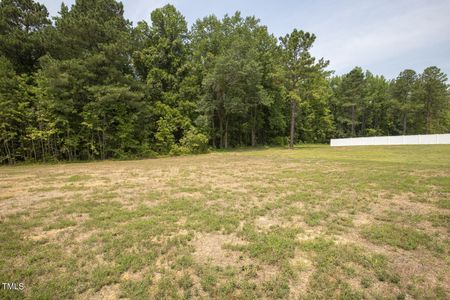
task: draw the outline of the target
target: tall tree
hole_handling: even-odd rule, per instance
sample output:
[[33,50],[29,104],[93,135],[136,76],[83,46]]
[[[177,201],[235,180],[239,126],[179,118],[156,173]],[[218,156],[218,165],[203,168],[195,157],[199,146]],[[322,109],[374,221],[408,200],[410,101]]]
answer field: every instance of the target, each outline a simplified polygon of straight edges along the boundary
[[65,4],[61,4],[60,15],[55,18],[55,27],[48,33],[49,50],[53,58],[63,59],[78,58],[89,53],[97,53],[106,50],[107,46],[117,42],[119,38],[122,39],[121,43],[123,47],[127,48],[131,23],[123,17],[124,9],[122,3],[112,0],[76,0],[74,5],[69,9]]
[[140,24],[141,28],[147,31],[148,41],[143,49],[139,53],[138,67],[145,76],[145,80],[148,87],[149,99],[153,104],[151,121],[154,126],[154,134],[151,138],[157,145],[157,151],[169,153],[171,149],[191,127],[191,120],[187,115],[193,108],[193,99],[186,99],[181,91],[182,87],[187,87],[182,83],[189,76],[188,57],[189,53],[188,42],[188,32],[186,20],[172,4],[155,10],[151,14],[151,25],[146,29],[146,24]]
[[[56,19],[56,25],[50,36],[58,46],[51,50],[52,57],[44,57],[41,61],[42,68],[37,74],[39,102],[46,114],[53,122],[53,136],[50,143],[53,155],[59,158],[68,159],[120,156],[132,148],[134,143],[125,144],[119,139],[132,139],[130,130],[125,126],[133,126],[132,112],[136,94],[139,98],[139,94],[134,83],[130,59],[132,51],[130,47],[130,24],[123,16],[123,5],[113,0],[103,0],[93,1],[77,0],[70,10],[63,5],[60,17]],[[135,93],[126,92],[135,89]],[[130,125],[123,125],[128,121]],[[44,123],[40,128],[45,128]]]
[[11,61],[17,72],[22,73],[29,73],[35,70],[38,59],[45,54],[45,45],[43,37],[43,29],[50,25],[50,21],[48,18],[48,12],[44,5],[38,3],[32,0],[2,0],[0,3],[0,55],[4,56]]
[[[193,41],[194,55],[202,69],[201,74],[204,91],[199,107],[209,116],[213,134],[213,146],[215,142],[216,134],[219,138],[219,144],[221,148],[228,148],[230,139],[236,144],[242,144],[246,140],[255,147],[257,141],[257,133],[260,122],[261,124],[260,111],[264,106],[268,106],[273,100],[267,90],[271,83],[270,73],[273,68],[270,63],[271,50],[276,49],[275,40],[268,33],[265,27],[259,26],[259,21],[253,17],[242,18],[239,12],[231,16],[225,16],[221,22],[212,16],[197,22],[193,32]],[[216,118],[218,123],[217,130],[215,124]],[[233,131],[233,137],[229,136]]]
[[222,29],[223,25],[221,21],[212,15],[196,21],[191,30],[191,45],[194,63],[196,67],[195,69],[199,84],[201,85],[201,96],[199,97],[198,106],[201,116],[195,121],[208,132],[211,138],[213,147],[217,146],[216,141],[219,136],[219,146],[223,148],[223,132],[216,129],[216,114],[224,112],[219,110],[220,96],[219,91],[214,91],[211,85],[213,82],[205,77],[210,76],[214,70],[217,57],[224,52],[225,44],[225,33]]
[[447,75],[442,72],[439,68],[433,66],[425,69],[421,75],[419,81],[419,97],[424,106],[424,111],[426,123],[425,128],[425,132],[428,133],[442,132],[450,129],[450,122],[448,112],[450,103],[448,86],[447,83]]
[[360,67],[356,67],[344,76],[342,80],[341,87],[340,95],[343,107],[349,109],[348,114],[344,120],[344,122],[350,125],[350,136],[356,136],[356,127],[358,124],[358,113],[362,103],[365,96],[365,77],[363,72]]
[[302,141],[309,143],[319,143],[326,142],[332,134],[334,130],[333,120],[330,109],[328,106],[328,100],[331,96],[332,91],[331,90],[328,81],[329,72],[325,72],[319,69],[312,71],[305,82],[305,87],[302,92],[303,98],[299,105],[298,115],[300,116],[297,121],[297,128],[299,128],[299,136]]
[[405,135],[407,134],[408,124],[412,118],[419,108],[419,104],[417,101],[417,84],[418,78],[417,73],[413,70],[408,69],[401,72],[392,85],[392,94],[397,106],[400,113],[401,118],[402,134]]
[[290,104],[290,137],[289,144],[290,148],[293,148],[295,137],[295,129],[297,110],[298,105],[304,96],[302,93],[305,90],[308,78],[316,72],[321,72],[328,64],[328,62],[321,59],[317,63],[309,52],[315,40],[315,35],[299,30],[295,29],[292,33],[280,38],[285,81],[286,97]]
[[395,107],[394,102],[389,92],[389,82],[382,76],[374,75],[370,72],[366,72],[365,81],[365,92],[363,104],[363,113],[361,114],[360,121],[362,125],[358,134],[361,136],[389,135],[395,133],[395,124],[393,116],[398,116],[394,109]]

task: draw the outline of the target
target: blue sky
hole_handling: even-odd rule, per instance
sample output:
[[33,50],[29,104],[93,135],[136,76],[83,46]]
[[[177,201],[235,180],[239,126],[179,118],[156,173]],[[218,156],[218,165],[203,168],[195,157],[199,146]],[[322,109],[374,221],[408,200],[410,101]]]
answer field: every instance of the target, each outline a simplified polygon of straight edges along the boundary
[[[399,72],[407,68],[422,72],[427,66],[436,65],[450,76],[450,0],[325,0],[278,1],[236,0],[174,0],[170,1],[160,0],[124,0],[125,16],[135,24],[141,20],[149,21],[151,11],[168,3],[173,4],[186,18],[190,26],[197,19],[213,13],[220,18],[226,13],[231,14],[238,10],[244,15],[254,15],[260,19],[262,24],[267,25],[270,32],[277,36],[285,35],[296,28],[314,33],[317,37],[312,53],[316,56],[330,60],[330,68],[341,74],[348,72],[356,65],[380,75],[384,75],[388,78],[395,78]],[[61,0],[41,0],[40,2],[46,5],[51,15],[57,15],[61,4]],[[64,0],[67,5],[73,4],[75,0]]]

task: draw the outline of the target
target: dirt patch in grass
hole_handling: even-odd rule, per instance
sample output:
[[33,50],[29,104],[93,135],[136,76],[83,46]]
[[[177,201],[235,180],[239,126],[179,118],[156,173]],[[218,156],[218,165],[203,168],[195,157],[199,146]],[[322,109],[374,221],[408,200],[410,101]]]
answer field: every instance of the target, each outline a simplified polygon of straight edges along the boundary
[[300,296],[305,294],[307,290],[309,283],[310,278],[315,270],[313,263],[305,253],[301,251],[296,251],[294,257],[290,261],[291,265],[298,274],[295,279],[290,282],[290,297],[293,299],[299,299]]
[[414,200],[416,195],[410,192],[398,194],[391,195],[381,192],[378,198],[376,203],[371,203],[370,208],[371,212],[377,214],[389,210],[403,212],[408,212],[414,214],[425,214],[434,212],[439,211],[436,207],[430,204],[418,202]]
[[42,230],[34,232],[30,235],[27,237],[31,240],[36,241],[40,241],[50,239],[55,240],[67,233],[67,229],[54,229],[50,230],[45,230],[47,231]]
[[[342,235],[334,236],[337,243],[347,245],[358,245],[364,248],[369,253],[379,253],[388,257],[391,268],[398,273],[400,280],[400,285],[403,287],[413,286],[421,291],[432,290],[440,287],[446,291],[450,291],[450,278],[447,265],[442,263],[442,255],[431,254],[427,249],[422,248],[414,251],[402,249],[394,246],[386,245],[374,244],[363,238],[355,232],[351,232]],[[386,283],[374,279],[370,290],[379,295],[383,295],[383,291],[387,289]],[[399,288],[390,284],[389,289],[396,293],[400,293]]]
[[265,230],[267,230],[275,226],[281,226],[284,224],[283,223],[280,219],[273,216],[259,216],[255,221],[255,226],[260,229]]
[[412,283],[412,279],[417,278],[422,278],[422,288],[427,289],[435,288],[438,285],[442,285],[446,290],[450,290],[450,275],[448,271],[448,266],[442,265],[439,259],[425,251],[421,251],[414,253],[406,251],[399,251],[390,255],[393,267],[400,275],[403,279],[409,283]]
[[96,292],[92,290],[89,290],[81,295],[74,299],[85,300],[89,299],[96,300],[112,300],[119,299],[120,293],[120,285],[118,284],[114,284],[112,285],[105,286],[100,289],[100,290]]
[[121,280],[124,281],[139,281],[143,279],[145,274],[147,270],[142,270],[138,272],[134,272],[128,271],[124,272],[120,277]]
[[224,267],[232,265],[241,264],[248,262],[238,251],[234,251],[224,248],[228,245],[246,245],[245,241],[233,235],[213,234],[198,234],[192,242],[194,249],[193,257],[199,262],[204,263],[210,263],[219,266]]
[[317,228],[309,228],[305,229],[302,233],[298,234],[297,238],[298,238],[299,241],[304,241],[314,239],[323,235],[324,229],[320,227],[315,227]]

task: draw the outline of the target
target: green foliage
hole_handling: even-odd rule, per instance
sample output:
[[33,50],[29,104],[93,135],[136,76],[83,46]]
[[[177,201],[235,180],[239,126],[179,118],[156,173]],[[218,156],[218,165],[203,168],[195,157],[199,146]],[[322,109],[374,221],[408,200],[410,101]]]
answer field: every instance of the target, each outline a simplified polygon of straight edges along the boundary
[[[413,70],[405,70],[401,72],[395,81],[391,86],[392,94],[395,106],[395,108],[401,115],[402,120],[401,121],[402,133],[407,134],[409,127],[414,127],[411,129],[417,129],[417,124],[412,124],[411,121],[415,119],[413,117],[415,113],[417,113],[420,108],[420,103],[418,97],[418,80],[416,72]],[[415,131],[409,130],[411,132]]]
[[270,144],[276,146],[284,146],[288,145],[289,138],[288,137],[278,136],[273,138],[272,137]]
[[[329,89],[327,83],[328,72],[323,71],[329,62],[321,59],[316,62],[315,58],[311,56],[310,50],[315,40],[315,35],[301,30],[294,29],[292,33],[280,38],[282,58],[281,62],[283,70],[285,97],[290,106],[290,131],[289,144],[291,148],[299,135],[302,141],[311,142],[324,142],[328,137],[331,132],[332,125],[330,113],[325,101],[328,97]],[[301,130],[301,134],[296,133],[299,126]]]
[[30,98],[27,92],[30,87],[28,84],[28,79],[26,75],[18,76],[15,71],[12,64],[5,58],[0,55],[0,145],[0,163],[13,163],[17,160],[24,160],[32,155],[32,152],[22,145],[28,143],[27,134],[29,129],[29,125],[33,118],[32,110],[30,108]]
[[438,133],[448,133],[450,124],[448,118],[450,109],[449,92],[446,84],[447,76],[436,67],[428,67],[422,74],[418,74],[413,70],[403,70],[396,79],[389,82],[382,76],[375,76],[369,72],[363,73],[361,68],[357,67],[347,74],[332,78],[330,83],[333,94],[329,99],[329,105],[331,109],[336,129],[335,137],[413,134]]
[[405,70],[394,80],[389,82],[383,76],[376,76],[357,67],[347,74],[330,78],[331,72],[325,70],[329,61],[314,58],[310,53],[316,38],[314,34],[295,29],[289,34],[278,39],[254,16],[244,17],[239,12],[219,18],[211,15],[199,20],[190,29],[184,17],[173,5],[168,4],[151,12],[149,23],[143,21],[134,26],[124,16],[123,4],[115,0],[77,0],[70,8],[63,3],[52,24],[45,6],[32,0],[2,0],[0,4],[0,163],[31,161],[87,160],[117,158],[121,159],[206,152],[209,147],[223,148],[269,144],[292,147],[295,142],[324,143],[333,137],[436,133],[448,132],[450,128],[450,107],[447,77],[436,67],[428,67],[421,75],[412,70]]
[[191,129],[186,133],[180,141],[181,145],[181,147],[184,147],[189,150],[190,153],[198,154],[202,153],[206,153],[208,149],[208,140],[207,136],[203,134],[198,132],[194,129]]
[[39,57],[45,54],[46,43],[44,41],[44,37],[46,30],[50,24],[47,10],[44,5],[30,0],[2,0],[0,3],[0,56],[6,57],[14,66],[18,73],[27,73],[35,70]]
[[449,91],[447,81],[448,80],[447,75],[442,72],[439,68],[433,66],[425,69],[423,73],[420,75],[418,96],[424,108],[419,112],[426,116],[425,121],[425,133],[434,133],[449,132],[450,126],[450,117],[449,110],[450,106],[449,95]]

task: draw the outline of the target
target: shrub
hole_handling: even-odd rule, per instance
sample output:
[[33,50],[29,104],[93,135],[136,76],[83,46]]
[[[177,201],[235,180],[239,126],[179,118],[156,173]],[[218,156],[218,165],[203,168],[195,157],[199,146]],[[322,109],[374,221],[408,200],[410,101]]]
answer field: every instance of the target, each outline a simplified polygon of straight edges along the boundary
[[206,153],[208,150],[208,138],[205,134],[200,133],[195,129],[190,129],[184,136],[180,141],[181,147],[187,149],[189,153],[199,154],[200,153]]
[[371,137],[374,136],[379,136],[383,135],[383,132],[377,129],[370,128],[366,130],[368,131],[367,132],[366,135]]
[[192,153],[189,148],[175,144],[171,147],[169,154],[175,156],[184,155]]
[[158,128],[156,134],[155,132],[156,148],[158,153],[162,154],[166,154],[170,152],[173,145],[174,145],[175,139],[173,133],[173,124],[166,120],[161,118],[161,119],[157,121],[157,124]]

